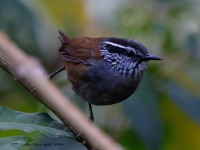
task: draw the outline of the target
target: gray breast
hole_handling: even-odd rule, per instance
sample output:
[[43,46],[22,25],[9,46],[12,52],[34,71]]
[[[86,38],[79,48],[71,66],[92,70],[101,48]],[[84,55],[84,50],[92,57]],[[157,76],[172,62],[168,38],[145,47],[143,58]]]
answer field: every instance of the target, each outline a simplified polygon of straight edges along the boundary
[[116,103],[121,101],[129,97],[136,89],[138,85],[141,78],[136,79],[132,77],[128,77],[120,75],[118,72],[114,71],[110,63],[104,60],[102,60],[97,62],[97,63],[90,67],[86,71],[86,72],[83,83],[81,85],[79,94],[86,100],[93,104],[98,105],[108,105]]

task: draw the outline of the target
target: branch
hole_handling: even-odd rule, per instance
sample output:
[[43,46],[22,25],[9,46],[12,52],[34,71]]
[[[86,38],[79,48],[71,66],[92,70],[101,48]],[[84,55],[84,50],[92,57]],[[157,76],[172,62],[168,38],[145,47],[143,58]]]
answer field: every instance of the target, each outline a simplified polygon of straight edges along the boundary
[[93,149],[98,150],[96,149],[107,150],[121,150],[122,148],[116,143],[112,139],[102,132],[95,126],[64,96],[60,92],[52,82],[48,81],[47,76],[45,72],[39,62],[34,58],[25,54],[0,31],[0,66],[12,76],[16,80],[27,89],[31,91],[34,86],[36,90],[33,95],[41,102],[46,106],[53,112],[64,122],[66,126],[72,127],[77,133],[81,133],[81,137],[85,140],[89,149]]

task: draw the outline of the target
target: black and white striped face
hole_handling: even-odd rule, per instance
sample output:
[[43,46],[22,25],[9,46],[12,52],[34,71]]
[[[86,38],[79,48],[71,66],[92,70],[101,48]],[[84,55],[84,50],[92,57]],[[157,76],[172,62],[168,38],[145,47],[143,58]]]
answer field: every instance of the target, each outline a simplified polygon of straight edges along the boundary
[[129,77],[133,77],[138,78],[140,79],[147,66],[147,61],[143,61],[142,58],[143,58],[148,54],[147,50],[141,43],[128,39],[108,38],[101,43],[100,48],[100,53],[103,58],[108,62],[110,63],[113,69],[123,76]]

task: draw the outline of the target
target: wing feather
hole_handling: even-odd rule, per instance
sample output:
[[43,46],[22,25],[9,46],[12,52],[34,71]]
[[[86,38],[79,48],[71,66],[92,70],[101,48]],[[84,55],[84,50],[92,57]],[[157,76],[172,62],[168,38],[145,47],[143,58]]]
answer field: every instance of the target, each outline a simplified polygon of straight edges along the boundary
[[91,61],[92,62],[95,60],[100,60],[101,58],[101,56],[99,50],[99,43],[101,42],[102,38],[91,38],[87,37],[75,39],[70,39],[62,32],[60,32],[60,36],[59,38],[62,44],[59,50],[59,54],[61,55],[63,60],[69,62],[86,64],[91,65]]

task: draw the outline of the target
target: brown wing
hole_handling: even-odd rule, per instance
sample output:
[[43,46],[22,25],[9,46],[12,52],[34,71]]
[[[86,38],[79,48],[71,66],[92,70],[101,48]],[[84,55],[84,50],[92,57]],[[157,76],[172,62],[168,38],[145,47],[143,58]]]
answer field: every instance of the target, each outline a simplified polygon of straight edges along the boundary
[[62,44],[59,50],[59,54],[61,55],[65,65],[66,71],[67,69],[68,78],[71,83],[73,87],[73,88],[77,94],[80,94],[81,87],[84,81],[82,81],[86,78],[84,78],[86,69],[96,61],[100,60],[101,58],[99,50],[99,44],[102,39],[103,38],[89,38],[85,37],[85,38],[70,39],[61,32],[60,33],[60,38],[59,38]]
[[61,32],[60,31],[60,35],[61,37],[59,38],[62,43],[62,45],[59,50],[59,53],[62,57],[64,61],[68,62],[79,63],[89,65],[94,61],[101,59],[101,56],[99,50],[99,44],[101,40],[102,42],[102,38],[91,38],[87,37],[74,39],[70,39]]

